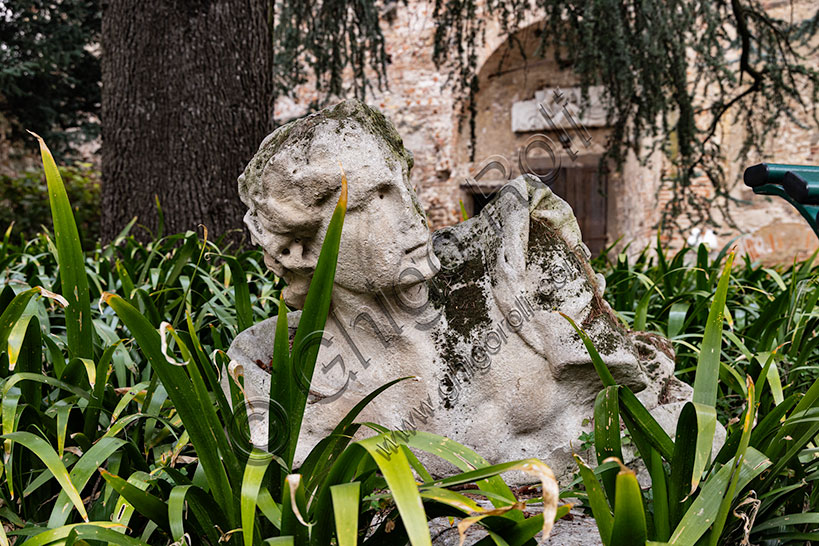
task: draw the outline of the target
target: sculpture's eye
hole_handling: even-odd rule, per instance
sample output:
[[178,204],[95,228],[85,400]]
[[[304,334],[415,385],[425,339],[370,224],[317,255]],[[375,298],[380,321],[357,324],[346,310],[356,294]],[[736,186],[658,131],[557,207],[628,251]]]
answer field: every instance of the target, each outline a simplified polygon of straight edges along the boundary
[[387,196],[388,196],[393,189],[393,186],[389,183],[382,183],[377,186],[376,190],[377,192],[378,198],[383,200]]
[[260,234],[259,223],[257,218],[253,212],[248,211],[245,216],[244,221],[245,225],[246,225],[251,236],[251,241],[255,244],[260,244]]
[[289,248],[285,248],[282,250],[282,254],[285,255],[285,256],[290,254],[290,250]]

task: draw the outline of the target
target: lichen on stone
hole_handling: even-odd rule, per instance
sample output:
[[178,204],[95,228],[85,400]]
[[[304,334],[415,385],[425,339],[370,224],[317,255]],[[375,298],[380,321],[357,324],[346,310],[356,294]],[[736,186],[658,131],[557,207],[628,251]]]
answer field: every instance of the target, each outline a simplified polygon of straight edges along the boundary
[[[285,147],[297,147],[309,142],[314,136],[318,128],[331,120],[336,123],[336,132],[340,133],[349,122],[357,123],[367,132],[377,137],[379,141],[384,143],[388,162],[396,161],[407,165],[407,177],[414,163],[413,154],[404,148],[402,139],[392,123],[381,113],[355,98],[341,102],[332,107],[292,121],[278,128],[265,138],[256,154],[238,180],[238,188],[240,197],[247,206],[251,206],[253,193],[262,189],[256,183],[260,178],[265,167],[273,156]],[[423,215],[423,211],[416,204],[416,210]],[[305,160],[309,162],[309,157],[305,156]]]
[[390,153],[407,164],[410,171],[414,164],[414,159],[411,153],[404,148],[403,141],[393,124],[380,112],[370,107],[360,100],[351,99],[340,102],[333,107],[323,111],[316,116],[321,120],[328,119],[338,120],[340,124],[350,121],[356,121],[367,131],[383,140],[388,145]]

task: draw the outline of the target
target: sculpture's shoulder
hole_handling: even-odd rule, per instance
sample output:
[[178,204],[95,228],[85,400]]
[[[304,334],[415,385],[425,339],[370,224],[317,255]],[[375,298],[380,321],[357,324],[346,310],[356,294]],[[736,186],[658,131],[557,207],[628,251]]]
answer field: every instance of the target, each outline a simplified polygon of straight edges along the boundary
[[579,225],[572,209],[568,203],[558,196],[547,186],[541,183],[528,184],[530,198],[529,203],[529,213],[532,218],[547,223],[573,248],[582,243],[582,237]]
[[[278,319],[274,316],[251,326],[238,334],[231,344],[228,350],[228,356],[233,360],[244,363],[260,361],[266,363],[272,358],[273,347]],[[287,317],[290,338],[292,339],[301,316],[301,310],[288,312]]]
[[[530,176],[525,175],[510,181],[496,192],[494,197],[479,214],[464,222],[438,230],[433,233],[433,244],[436,255],[441,261],[444,269],[454,269],[482,254],[489,268],[496,267],[495,258],[502,257],[505,263],[521,272],[526,270],[531,239],[539,237],[544,230],[557,237],[572,251],[588,260],[590,253],[583,241],[580,229],[571,207],[562,199],[551,191],[548,186]],[[540,229],[531,230],[534,221]]]
[[[571,325],[556,312],[569,317],[588,332],[620,382],[638,390],[647,385],[635,347],[626,330],[603,299],[605,280],[593,271],[589,261],[590,253],[582,240],[580,230],[570,206],[547,187],[526,177],[520,177],[508,183],[481,212],[470,220],[436,232],[433,236],[434,250],[443,265],[439,283],[446,292],[444,312],[449,327],[474,324],[478,309],[494,309],[495,321],[517,317],[521,305],[528,310],[527,318],[513,321],[520,324],[514,330],[532,350],[546,358],[555,377],[575,378],[576,364],[588,364],[588,353]],[[458,320],[460,309],[471,321]],[[470,333],[480,332],[479,328],[470,328]],[[491,320],[483,323],[491,327]]]
[[[556,309],[575,315],[597,292],[599,286],[588,264],[588,251],[583,243],[571,208],[547,187],[527,177],[519,177],[504,185],[478,215],[461,223],[436,231],[432,236],[434,252],[441,262],[441,270],[434,279],[439,297],[448,326],[458,328],[460,334],[466,337],[481,323],[490,325],[492,308],[498,310],[503,318],[523,301],[540,301],[533,313],[543,316],[545,321],[553,320],[552,311]],[[583,284],[583,294],[575,290],[568,307],[544,297],[556,292],[563,296],[569,293],[561,290],[561,276],[579,278],[578,285]]]

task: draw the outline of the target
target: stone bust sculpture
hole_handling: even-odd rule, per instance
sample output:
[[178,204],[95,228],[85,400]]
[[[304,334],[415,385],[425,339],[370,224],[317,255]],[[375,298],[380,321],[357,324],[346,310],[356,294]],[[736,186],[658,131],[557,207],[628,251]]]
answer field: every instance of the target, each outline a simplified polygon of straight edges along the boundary
[[[298,309],[303,304],[324,234],[341,188],[339,161],[347,174],[349,195],[331,307],[314,376],[296,458],[297,465],[358,401],[382,384],[405,375],[418,378],[389,388],[366,409],[359,419],[410,432],[413,427],[441,434],[475,449],[492,463],[535,456],[550,464],[558,476],[571,469],[570,443],[590,427],[594,399],[602,385],[578,336],[558,311],[571,317],[588,332],[617,379],[632,388],[663,425],[690,394],[690,388],[673,378],[673,354],[663,338],[627,331],[603,299],[604,281],[590,269],[588,254],[570,207],[543,185],[524,177],[511,181],[477,217],[431,234],[409,178],[413,160],[394,127],[381,113],[353,99],[285,125],[267,137],[239,179],[239,193],[248,210],[245,220],[255,243],[263,247],[266,266],[288,283],[282,295],[290,308]],[[263,400],[269,391],[270,375],[257,364],[271,361],[276,318],[268,319],[239,334],[227,353],[243,375],[247,398]],[[262,443],[268,423],[259,421],[252,432],[255,443]],[[298,310],[287,315],[291,328],[298,324]]]

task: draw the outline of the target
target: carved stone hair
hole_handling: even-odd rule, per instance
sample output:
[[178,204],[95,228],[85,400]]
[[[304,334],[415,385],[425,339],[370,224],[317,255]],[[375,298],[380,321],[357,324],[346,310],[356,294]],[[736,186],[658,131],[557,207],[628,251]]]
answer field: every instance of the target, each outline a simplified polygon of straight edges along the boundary
[[[402,139],[392,123],[382,114],[359,100],[352,99],[343,101],[332,107],[285,124],[266,137],[238,180],[238,189],[240,198],[245,205],[252,209],[254,203],[270,198],[269,192],[275,189],[266,186],[262,181],[262,175],[269,162],[284,148],[304,147],[308,148],[318,128],[324,124],[332,123],[343,129],[348,124],[355,124],[365,131],[375,136],[377,141],[383,144],[388,155],[407,164],[407,176],[414,163],[412,154],[404,148]],[[332,191],[337,188],[313,188],[319,192]]]
[[[340,172],[334,161],[345,161],[350,169],[369,163],[374,156],[382,157],[390,167],[397,168],[407,181],[414,160],[392,123],[379,112],[357,100],[346,100],[332,107],[288,123],[266,137],[238,180],[239,196],[251,213],[246,220],[252,233],[264,233],[256,213],[263,211],[270,229],[275,230],[278,236],[290,234],[301,239],[303,244],[320,249],[322,236],[317,230],[330,213],[341,186]],[[297,279],[271,248],[270,252],[271,270],[288,280],[284,295],[289,306],[300,308],[306,297],[310,275],[305,276],[307,268],[316,266],[303,261],[300,265]],[[308,176],[297,176],[300,170],[307,170]],[[310,253],[310,259],[317,259],[318,252]]]

